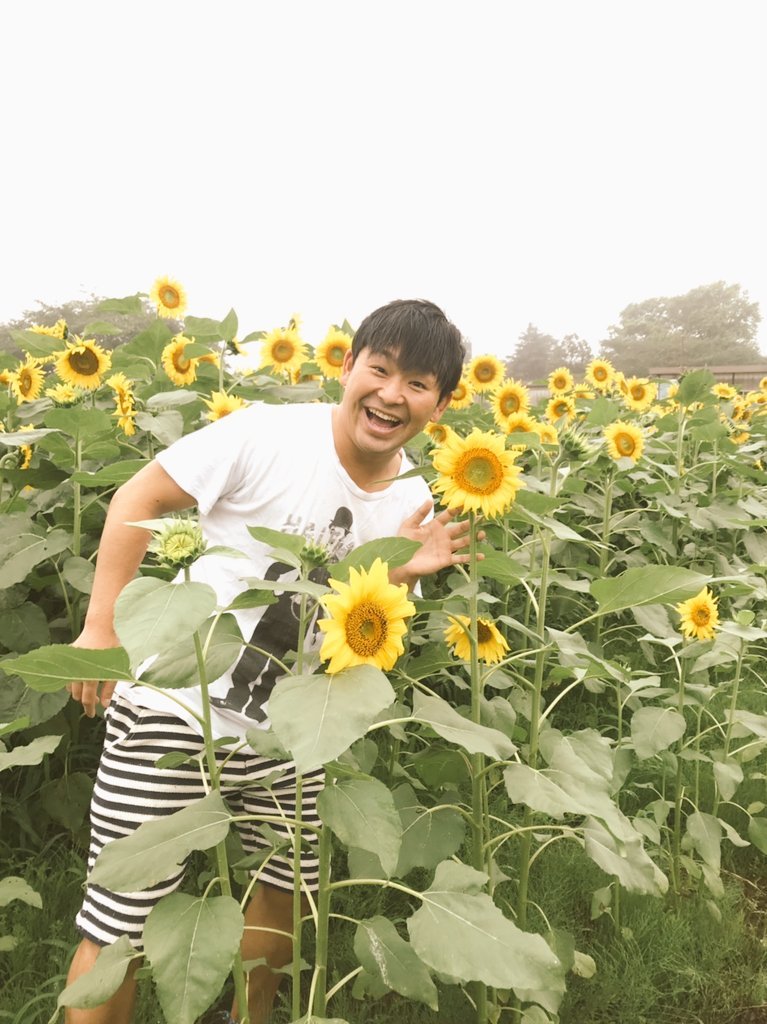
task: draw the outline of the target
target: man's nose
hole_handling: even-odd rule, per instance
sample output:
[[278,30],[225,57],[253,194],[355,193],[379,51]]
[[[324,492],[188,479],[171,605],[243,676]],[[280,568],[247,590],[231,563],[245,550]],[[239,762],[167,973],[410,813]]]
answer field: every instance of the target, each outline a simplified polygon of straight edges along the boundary
[[381,384],[379,388],[379,393],[383,401],[392,405],[397,404],[401,401],[403,389],[403,385],[402,378],[398,375],[393,375],[386,378]]

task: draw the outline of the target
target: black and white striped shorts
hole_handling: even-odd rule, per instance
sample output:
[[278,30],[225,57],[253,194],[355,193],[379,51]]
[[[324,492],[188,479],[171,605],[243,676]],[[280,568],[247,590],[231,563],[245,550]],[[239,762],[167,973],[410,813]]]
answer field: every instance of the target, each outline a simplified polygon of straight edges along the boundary
[[[105,844],[131,834],[142,822],[173,813],[205,795],[199,764],[195,759],[174,768],[156,768],[157,759],[172,751],[199,754],[204,745],[202,737],[175,715],[134,706],[122,696],[114,698],[106,714],[106,734],[91,804],[91,836],[88,864],[89,873]],[[269,818],[269,828],[290,845],[271,856],[257,869],[259,881],[287,891],[293,888],[292,822],[295,818],[296,777],[293,763],[223,749],[216,752],[219,765],[228,757],[221,779],[221,792],[234,814],[252,815],[257,819],[236,823],[246,855],[272,850],[275,845],[257,830],[260,818]],[[136,948],[141,949],[145,920],[157,901],[178,888],[184,876],[184,867],[178,873],[142,892],[116,893],[95,885],[87,885],[83,905],[75,921],[82,934],[99,945],[108,945],[126,933]],[[321,825],[315,801],[324,784],[324,771],[320,769],[303,776],[302,821],[315,826]],[[301,878],[310,891],[317,891],[318,857],[304,845],[301,855]],[[268,787],[258,783],[279,771],[284,773]],[[273,821],[283,815],[288,822]]]

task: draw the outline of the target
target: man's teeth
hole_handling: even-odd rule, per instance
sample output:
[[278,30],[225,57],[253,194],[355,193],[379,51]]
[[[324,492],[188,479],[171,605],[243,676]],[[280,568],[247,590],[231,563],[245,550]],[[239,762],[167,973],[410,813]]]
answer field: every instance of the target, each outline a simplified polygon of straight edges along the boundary
[[370,409],[367,411],[372,415],[386,422],[397,424],[400,422],[398,418],[391,416],[379,411]]

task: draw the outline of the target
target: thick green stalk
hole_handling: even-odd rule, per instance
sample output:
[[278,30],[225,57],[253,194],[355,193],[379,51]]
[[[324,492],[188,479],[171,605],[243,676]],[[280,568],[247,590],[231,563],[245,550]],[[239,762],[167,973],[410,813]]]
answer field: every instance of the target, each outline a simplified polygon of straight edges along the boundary
[[[302,935],[301,874],[302,819],[302,778],[296,770],[296,788],[295,823],[293,841],[294,874],[292,911],[293,915],[293,943],[291,977],[292,981],[292,1015],[296,1021],[301,1015],[301,971]],[[300,675],[303,670],[305,637],[307,624],[307,596],[302,594],[300,602],[299,625],[296,654],[296,672]]]
[[[734,722],[734,717],[737,706],[742,669],[746,645],[744,641],[741,641],[736,668],[736,672],[731,696],[728,719],[724,743],[724,753],[723,760],[725,763],[729,755],[731,741]],[[712,814],[716,816],[720,800],[720,794],[717,786],[712,810]]]
[[[683,793],[682,778],[683,762],[681,756],[684,744],[681,737],[677,742],[676,756],[677,764],[675,783],[675,801],[672,840],[671,872],[674,892],[677,897],[681,894],[681,838]],[[685,705],[685,685],[688,660],[682,658],[679,673],[679,684],[677,710],[683,717]]]
[[[544,670],[546,661],[546,652],[544,648],[545,626],[550,558],[550,536],[539,530],[538,535],[541,548],[541,576],[536,629],[540,649],[536,655],[534,682],[532,690],[532,698],[528,763],[531,768],[535,769],[538,761],[538,746]],[[518,874],[519,880],[517,907],[517,925],[524,930],[527,922],[529,875],[532,845],[532,833],[528,828],[532,819],[532,812],[526,807],[522,827],[526,829],[521,840]]]
[[[485,871],[485,826],[486,788],[485,759],[482,753],[471,754],[472,778],[472,863],[476,870]],[[478,654],[478,602],[476,586],[472,586],[469,599],[469,620],[471,700],[471,719],[479,725],[481,718],[482,682]],[[471,990],[476,1008],[476,1019],[479,1024],[486,1024],[488,1017],[487,987],[482,981],[471,982]],[[477,557],[476,518],[473,512],[469,514],[470,528],[470,552],[469,573],[471,584],[477,584]]]
[[[602,580],[605,576],[609,559],[609,546],[611,527],[612,506],[615,472],[614,465],[610,469],[604,490],[604,503],[601,536],[601,547],[599,555],[599,561],[597,579]],[[603,617],[600,613],[595,622],[595,643],[600,644]]]
[[[203,707],[203,734],[205,749],[205,760],[212,788],[220,792],[220,772],[217,767],[211,720],[208,682],[202,646],[198,631],[194,632],[194,642]],[[232,969],[238,1013],[242,1024],[246,1024],[249,1019],[247,1008],[247,987],[241,952],[238,950],[235,956]],[[215,846],[215,855],[220,888],[223,895],[232,897],[231,881],[225,840]],[[185,579],[190,580],[189,569],[185,568]]]
[[331,835],[329,828],[323,824],[319,840],[319,888],[317,908],[318,919],[316,936],[315,971],[313,982],[313,998],[309,1012],[320,1018],[325,1018],[327,1003],[327,966],[331,892],[330,881]]

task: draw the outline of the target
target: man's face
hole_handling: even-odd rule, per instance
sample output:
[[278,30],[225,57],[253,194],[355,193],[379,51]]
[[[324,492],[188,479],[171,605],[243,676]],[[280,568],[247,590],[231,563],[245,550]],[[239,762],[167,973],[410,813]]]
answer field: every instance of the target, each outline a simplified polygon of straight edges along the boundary
[[440,399],[440,389],[434,374],[415,371],[402,371],[393,353],[373,353],[367,348],[362,350],[354,362],[350,350],[346,355],[340,380],[345,390],[339,407],[341,427],[356,448],[372,455],[383,455],[397,451],[430,422],[436,422],[448,404],[450,398]]

